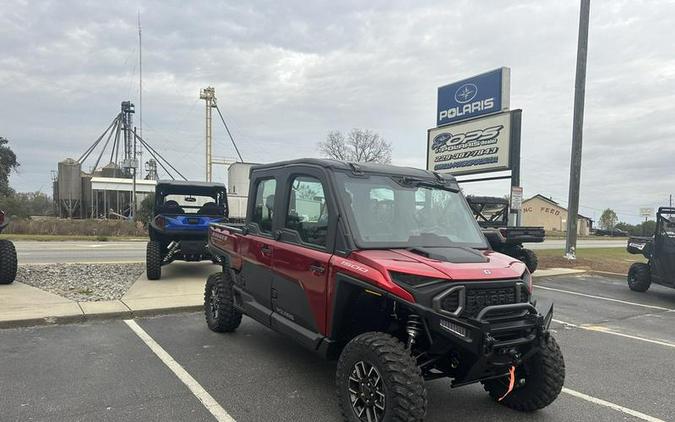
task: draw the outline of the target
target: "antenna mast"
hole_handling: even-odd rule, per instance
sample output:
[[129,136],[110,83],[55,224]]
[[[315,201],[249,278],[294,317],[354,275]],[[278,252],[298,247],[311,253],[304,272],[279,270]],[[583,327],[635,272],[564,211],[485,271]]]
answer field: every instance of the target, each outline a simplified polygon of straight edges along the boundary
[[143,87],[142,83],[143,79],[142,74],[142,32],[140,16],[140,9],[138,12],[138,25],[139,47],[139,126],[140,132],[139,134],[142,139],[143,135],[143,117],[142,113],[143,107]]

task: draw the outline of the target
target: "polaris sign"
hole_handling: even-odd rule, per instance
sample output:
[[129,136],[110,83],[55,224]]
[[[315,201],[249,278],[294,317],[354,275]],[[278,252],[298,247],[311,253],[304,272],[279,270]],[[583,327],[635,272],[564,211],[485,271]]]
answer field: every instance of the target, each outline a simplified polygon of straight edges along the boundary
[[502,68],[482,74],[438,88],[437,109],[437,127],[490,114],[494,114],[509,109],[510,69],[502,66]]

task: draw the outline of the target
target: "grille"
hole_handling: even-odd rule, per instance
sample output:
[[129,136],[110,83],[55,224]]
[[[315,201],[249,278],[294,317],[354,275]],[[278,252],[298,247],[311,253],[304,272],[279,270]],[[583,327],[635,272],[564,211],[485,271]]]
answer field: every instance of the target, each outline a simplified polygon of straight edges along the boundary
[[520,289],[520,302],[529,302],[529,295],[525,286],[520,284],[515,286],[489,287],[481,287],[466,285],[464,289],[456,291],[450,294],[446,294],[440,302],[440,307],[445,311],[453,313],[456,312],[462,302],[462,295],[464,295],[464,305],[460,316],[474,318],[479,314],[481,310],[488,306],[510,304],[517,303],[516,289]]
[[466,301],[463,316],[476,317],[481,310],[488,306],[510,304],[516,303],[515,287],[507,287],[505,288],[468,288],[466,292]]

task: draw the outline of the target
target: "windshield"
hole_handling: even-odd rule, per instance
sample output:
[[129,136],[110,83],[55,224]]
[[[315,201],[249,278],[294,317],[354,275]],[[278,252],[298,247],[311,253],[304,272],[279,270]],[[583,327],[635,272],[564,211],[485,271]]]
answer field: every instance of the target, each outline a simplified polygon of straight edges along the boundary
[[452,191],[440,186],[435,186],[412,181],[405,183],[388,176],[351,177],[347,174],[337,173],[338,189],[342,195],[346,204],[346,210],[358,244],[363,248],[435,247],[463,246],[477,248],[487,248],[486,241],[467,204],[461,193]]

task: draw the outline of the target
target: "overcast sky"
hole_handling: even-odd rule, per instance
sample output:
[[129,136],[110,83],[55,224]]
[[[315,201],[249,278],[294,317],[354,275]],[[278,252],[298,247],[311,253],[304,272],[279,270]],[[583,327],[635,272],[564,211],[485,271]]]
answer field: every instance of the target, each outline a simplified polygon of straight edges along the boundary
[[[78,157],[100,134],[119,110],[119,102],[128,98],[138,105],[138,50],[137,13],[140,9],[143,29],[144,137],[190,178],[204,178],[204,102],[199,100],[199,88],[212,86],[245,160],[257,163],[318,155],[316,144],[334,129],[366,128],[377,131],[393,144],[394,164],[425,167],[426,129],[435,126],[436,87],[501,66],[511,67],[511,108],[523,108],[522,184],[527,197],[540,193],[567,204],[579,1],[370,1],[366,2],[274,1],[146,1],[140,2],[4,1],[0,10],[0,135],[9,139],[22,167],[10,180],[17,191],[51,191],[51,172],[64,157]],[[639,221],[638,208],[667,205],[668,195],[675,192],[675,1],[592,0],[591,11],[581,199],[581,213],[598,219],[603,208],[614,208],[622,221]],[[235,154],[221,124],[214,120],[215,156],[233,158]],[[507,182],[467,186],[469,193],[507,195]],[[223,181],[225,169],[217,168],[216,177]]]

